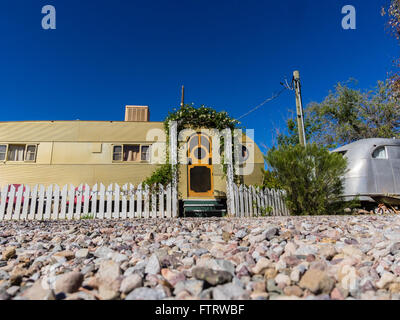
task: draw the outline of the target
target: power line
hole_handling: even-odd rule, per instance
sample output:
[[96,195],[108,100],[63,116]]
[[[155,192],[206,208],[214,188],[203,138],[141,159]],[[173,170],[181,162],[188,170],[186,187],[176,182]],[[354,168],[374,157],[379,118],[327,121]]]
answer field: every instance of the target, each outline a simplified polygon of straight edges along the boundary
[[278,98],[285,90],[289,90],[289,88],[285,86],[284,87],[284,88],[279,91],[279,92],[275,94],[271,97],[265,100],[261,103],[249,111],[238,118],[236,119],[239,120],[247,116],[260,108],[267,103]]

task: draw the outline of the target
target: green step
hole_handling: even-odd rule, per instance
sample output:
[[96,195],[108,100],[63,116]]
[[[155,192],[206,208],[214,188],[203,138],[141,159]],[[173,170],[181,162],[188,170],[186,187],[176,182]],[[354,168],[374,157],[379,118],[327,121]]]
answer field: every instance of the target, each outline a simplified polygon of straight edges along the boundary
[[188,200],[183,200],[184,214],[193,214],[199,216],[218,215],[216,216],[222,215],[226,213],[226,209],[225,205],[221,201],[205,199],[206,200],[198,199],[186,199]]

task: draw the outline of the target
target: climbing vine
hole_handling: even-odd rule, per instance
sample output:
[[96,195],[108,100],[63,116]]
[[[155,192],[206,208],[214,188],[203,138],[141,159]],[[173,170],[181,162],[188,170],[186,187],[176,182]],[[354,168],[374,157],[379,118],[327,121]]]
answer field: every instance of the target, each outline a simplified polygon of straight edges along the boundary
[[[167,139],[166,163],[155,170],[152,175],[145,180],[144,183],[150,185],[161,183],[161,184],[166,185],[172,181],[173,173],[171,166],[169,163],[169,125],[171,121],[176,121],[178,126],[177,128],[178,132],[186,128],[195,129],[212,129],[223,130],[227,128],[233,130],[239,127],[240,122],[230,117],[227,112],[223,111],[219,112],[212,108],[202,105],[197,109],[193,104],[187,104],[177,109],[173,109],[173,112],[170,112],[163,123]],[[223,139],[221,139],[221,146],[223,149]],[[224,164],[224,173],[226,173],[226,167]]]
[[169,131],[169,125],[170,121],[177,121],[178,125],[178,132],[183,129],[186,128],[198,129],[203,128],[213,128],[218,130],[222,130],[228,128],[232,130],[238,127],[240,122],[230,117],[226,111],[217,112],[215,109],[202,105],[198,108],[195,108],[193,104],[187,104],[177,110],[174,108],[174,112],[170,112],[164,121],[164,128],[167,134]]

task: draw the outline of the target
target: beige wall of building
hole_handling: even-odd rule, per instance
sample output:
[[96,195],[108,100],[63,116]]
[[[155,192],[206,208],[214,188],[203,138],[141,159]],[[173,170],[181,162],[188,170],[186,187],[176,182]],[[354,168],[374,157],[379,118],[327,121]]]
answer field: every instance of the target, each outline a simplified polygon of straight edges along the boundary
[[[0,122],[0,144],[37,144],[37,153],[36,162],[26,162],[0,161],[0,185],[11,184],[42,184],[47,185],[55,183],[60,185],[71,184],[77,186],[82,183],[87,183],[91,185],[98,183],[108,184],[113,183],[123,184],[130,183],[137,185],[149,176],[158,166],[152,159],[148,162],[131,162],[117,163],[113,162],[113,145],[128,144],[135,144],[152,145],[156,143],[165,143],[166,138],[162,122],[80,121],[28,121],[24,122]],[[254,167],[252,173],[244,176],[242,180],[246,184],[262,184],[261,168],[265,167],[263,156],[257,145],[250,138],[243,136],[243,143],[254,149],[254,155],[245,162]],[[214,197],[224,197],[226,190],[226,181],[221,164],[213,164]],[[180,197],[185,199],[188,195],[187,170],[187,165],[180,165],[179,189]]]

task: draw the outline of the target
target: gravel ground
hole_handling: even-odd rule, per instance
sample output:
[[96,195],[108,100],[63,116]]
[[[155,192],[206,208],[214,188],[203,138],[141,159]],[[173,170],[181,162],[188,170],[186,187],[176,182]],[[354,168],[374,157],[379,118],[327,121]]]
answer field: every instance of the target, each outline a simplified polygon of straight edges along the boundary
[[217,299],[378,299],[400,299],[400,216],[326,216],[320,217],[274,217],[251,219],[230,219],[224,218],[165,220],[127,220],[123,221],[95,220],[45,222],[12,222],[0,224],[0,299],[103,299]]

